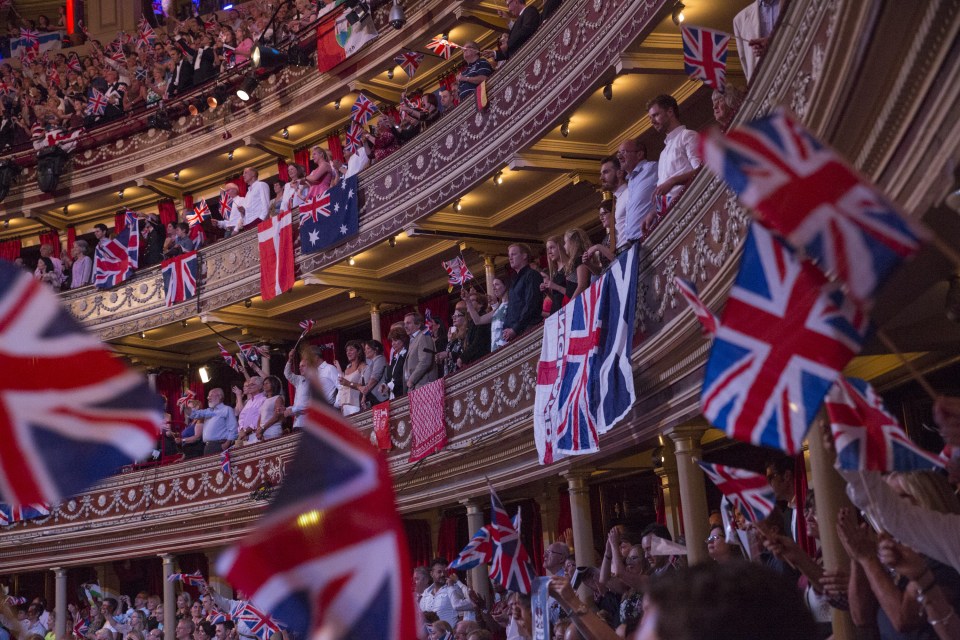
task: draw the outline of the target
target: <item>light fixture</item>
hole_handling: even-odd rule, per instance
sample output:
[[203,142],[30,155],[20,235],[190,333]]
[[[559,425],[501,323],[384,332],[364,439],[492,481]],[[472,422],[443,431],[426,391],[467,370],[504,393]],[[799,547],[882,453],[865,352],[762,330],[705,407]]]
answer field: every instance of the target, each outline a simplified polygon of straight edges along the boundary
[[167,112],[162,108],[156,113],[147,117],[147,123],[148,127],[160,130],[172,131],[172,123]]
[[567,120],[562,123],[559,130],[561,135],[566,138],[569,134],[569,128],[570,122],[571,121]]
[[497,171],[494,176],[493,180],[496,185],[501,185],[503,182],[503,172],[501,171]]
[[[47,193],[52,193],[56,191],[59,180],[64,170],[69,155],[58,144],[51,147],[46,147],[40,150],[37,155],[37,181],[40,191]],[[18,173],[19,168],[15,169]]]
[[270,68],[280,66],[286,62],[286,58],[280,51],[275,48],[262,45],[258,45],[253,51],[250,58],[253,68],[265,67]]
[[3,222],[3,227],[4,229],[8,229],[9,227],[10,221],[7,219],[6,218]]
[[253,76],[248,76],[237,90],[236,95],[245,102],[250,100],[259,83],[259,81]]
[[684,13],[685,5],[681,2],[677,2],[673,10],[672,15],[672,19],[675,25],[680,26],[685,19]]
[[334,101],[333,106],[335,110],[339,110],[341,105],[341,98],[340,100],[339,98]]
[[196,103],[191,102],[188,106],[188,111],[193,118],[199,114],[199,109]]
[[245,308],[251,308],[252,306],[252,300],[248,298],[248,299],[245,300],[244,303]]
[[388,69],[386,73],[387,77],[389,80],[393,80],[394,76],[394,68],[392,67]]
[[613,97],[613,93],[612,82],[605,85],[602,92],[603,97],[607,100],[612,102]]
[[146,335],[145,331],[141,331],[140,334],[140,338],[142,339],[146,339]]
[[406,18],[403,7],[400,4],[400,0],[394,0],[388,16],[388,21],[394,29],[399,30],[406,24]]
[[289,131],[285,126],[281,132],[281,136],[285,139],[289,139]]
[[392,248],[396,246],[396,238],[395,236],[391,236],[388,241],[388,245]]
[[231,161],[234,159],[234,151],[232,150],[228,152],[227,157],[228,160]]
[[355,258],[351,256],[348,261],[348,263],[350,266],[354,266],[356,263]]
[[180,173],[179,171],[175,171],[173,174],[173,180],[175,181],[179,181],[180,179]]
[[652,451],[651,455],[653,463],[655,467],[662,467],[665,460],[664,455],[664,451],[662,446],[656,446]]
[[207,96],[207,104],[210,109],[215,109],[220,105],[225,104],[229,98],[230,93],[228,88],[218,84],[214,89],[211,95]]
[[69,205],[65,205],[62,207],[62,211],[63,215],[68,215]]
[[210,382],[210,376],[208,368],[206,366],[202,366],[198,368],[198,372],[200,379],[202,383],[206,383]]
[[454,207],[455,211],[459,212],[462,210],[462,206],[461,199],[457,198],[454,203]]
[[956,213],[960,213],[960,189],[956,189],[945,197],[945,204]]
[[184,328],[187,328],[188,324],[187,320],[185,319],[184,318],[181,322],[181,326]]
[[358,297],[358,295],[356,291],[351,289],[348,293],[348,298],[350,299],[354,299]]
[[124,196],[124,189],[121,188],[117,193],[117,196],[119,200],[123,200]]

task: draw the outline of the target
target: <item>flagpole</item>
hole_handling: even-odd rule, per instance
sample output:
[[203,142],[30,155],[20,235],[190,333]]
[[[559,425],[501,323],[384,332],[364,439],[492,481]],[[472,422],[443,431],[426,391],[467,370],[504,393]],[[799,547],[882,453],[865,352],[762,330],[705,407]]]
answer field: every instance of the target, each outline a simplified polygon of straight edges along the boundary
[[909,373],[911,378],[919,384],[932,400],[936,401],[939,395],[933,387],[908,359],[904,355],[896,346],[882,329],[878,329],[876,334],[881,341],[902,363]]

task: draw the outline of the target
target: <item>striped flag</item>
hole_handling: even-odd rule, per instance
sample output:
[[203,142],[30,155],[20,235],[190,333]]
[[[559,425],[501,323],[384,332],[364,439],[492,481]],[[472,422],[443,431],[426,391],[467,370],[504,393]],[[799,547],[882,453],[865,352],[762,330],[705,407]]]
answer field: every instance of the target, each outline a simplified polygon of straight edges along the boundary
[[293,251],[292,214],[289,210],[274,217],[268,218],[258,224],[258,238],[261,269],[261,294],[264,301],[268,301],[293,288],[295,280],[295,269]]

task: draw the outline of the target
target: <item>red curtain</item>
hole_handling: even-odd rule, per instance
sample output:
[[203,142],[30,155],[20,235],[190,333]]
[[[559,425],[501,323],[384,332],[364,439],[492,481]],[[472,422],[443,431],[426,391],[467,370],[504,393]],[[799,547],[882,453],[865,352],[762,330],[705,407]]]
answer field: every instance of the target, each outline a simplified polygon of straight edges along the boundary
[[655,514],[656,523],[665,526],[667,525],[665,504],[665,498],[662,485],[658,479],[656,491]]
[[384,347],[385,356],[389,361],[391,350],[391,346],[387,337],[390,331],[391,325],[398,322],[402,322],[404,316],[412,310],[412,307],[404,306],[393,310],[381,313],[381,341]]
[[122,211],[115,214],[115,234],[118,234],[124,230],[125,226],[125,213]]
[[332,134],[327,136],[327,143],[331,159],[341,163],[345,161],[344,152],[341,139],[339,134]]
[[542,522],[539,503],[532,499],[527,499],[507,508],[508,514],[513,515],[519,506],[521,513],[521,538],[533,563],[538,575],[544,575],[543,560],[544,551]]
[[48,244],[53,247],[53,257],[59,258],[61,251],[59,235],[57,230],[50,230],[50,231],[39,234],[39,245]]
[[305,168],[309,171],[310,161],[310,153],[308,148],[304,147],[305,148],[296,149],[294,152],[294,161],[298,164]]
[[450,563],[459,553],[462,548],[458,546],[457,539],[458,518],[455,516],[448,516],[444,515],[441,519],[438,535],[437,550],[437,557],[446,559]]
[[189,383],[189,388],[195,395],[195,397],[201,401],[201,403],[205,405],[206,393],[205,387],[203,382],[199,378],[197,375],[197,379],[191,380]]
[[432,548],[430,536],[430,526],[428,520],[418,519],[404,519],[403,523],[410,553],[410,558],[412,566],[428,566],[432,557]]
[[815,540],[808,535],[804,511],[804,507],[806,503],[808,488],[805,459],[803,453],[795,456],[795,468],[794,472],[796,503],[796,529],[794,533],[799,546],[812,557],[816,555],[816,547]]
[[313,345],[318,345],[324,347],[322,354],[323,359],[329,364],[333,364],[335,358],[337,357],[340,343],[339,338],[340,330],[333,330],[308,338],[306,342]]
[[229,182],[237,185],[239,191],[238,195],[242,197],[246,195],[247,186],[242,177],[238,177],[228,181]]
[[432,296],[419,300],[418,305],[419,311],[425,315],[428,308],[433,318],[442,321],[444,327],[449,328],[450,324],[450,293],[443,291]]
[[171,199],[163,199],[158,202],[158,212],[161,223],[166,227],[167,224],[172,223],[177,223],[178,219],[177,212],[174,203]]
[[285,183],[289,181],[289,177],[286,160],[282,158],[278,158],[277,164],[278,168],[278,178],[281,182]]
[[559,539],[570,544],[572,540],[566,540],[566,532],[572,528],[572,519],[568,489],[562,486],[558,490],[558,515],[556,532]]
[[166,371],[159,374],[156,381],[157,391],[165,400],[165,409],[171,416],[171,423],[176,431],[180,429],[184,426],[184,418],[177,404],[177,399],[179,399],[183,393],[183,378],[182,374],[171,371]]
[[18,239],[9,240],[0,242],[0,258],[12,262],[17,258],[20,257],[21,249],[21,241]]
[[72,249],[76,239],[76,230],[74,226],[71,225],[67,227],[67,249],[68,253],[72,253]]
[[191,194],[184,194],[183,199],[183,211],[187,211],[194,208],[194,200]]

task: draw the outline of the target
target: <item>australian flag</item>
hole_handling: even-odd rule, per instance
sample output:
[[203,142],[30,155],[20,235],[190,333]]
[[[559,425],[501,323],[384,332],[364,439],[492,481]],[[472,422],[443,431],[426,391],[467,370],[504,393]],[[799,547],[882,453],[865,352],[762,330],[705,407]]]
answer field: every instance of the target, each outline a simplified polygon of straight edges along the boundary
[[87,333],[60,304],[56,296],[26,273],[9,263],[0,262],[0,435],[0,499],[13,504],[55,503],[64,496],[75,495],[125,465],[149,454],[163,425],[162,400],[151,391],[144,377],[131,371],[93,335]]
[[638,268],[636,245],[620,255],[603,276],[544,323],[544,338],[538,370],[534,430],[541,464],[548,464],[561,455],[593,453],[599,449],[599,435],[608,431],[629,411],[635,400],[634,381],[629,357],[633,339]]
[[358,190],[358,176],[351,176],[326,191],[324,195],[329,198],[329,202],[317,210],[314,215],[301,216],[300,233],[302,254],[308,254],[318,252],[357,234],[359,229]]
[[[281,489],[256,529],[225,553],[217,564],[218,573],[251,595],[250,599],[293,633],[305,637],[354,638],[368,640],[404,639],[417,637],[415,605],[409,583],[411,568],[402,524],[396,510],[391,480],[386,462],[343,417],[314,400],[308,408],[299,447]],[[318,468],[316,460],[325,460]]]
[[895,417],[887,411],[881,398],[869,383],[861,379],[840,377],[827,395],[825,404],[837,452],[836,467],[843,470],[903,471],[924,470],[943,468],[943,461],[939,456],[925,451],[911,441]]
[[828,282],[825,276],[808,261],[800,261],[793,251],[757,222],[748,230],[739,273],[727,302],[706,367],[701,398],[702,411],[710,422],[730,437],[753,444],[778,448],[791,455],[798,453],[811,423],[824,397],[847,363],[860,351],[870,321],[860,304],[842,292],[839,284]]
[[177,303],[191,299],[196,295],[198,276],[198,255],[196,251],[192,251],[162,261],[162,274],[164,285],[166,306],[170,307]]

